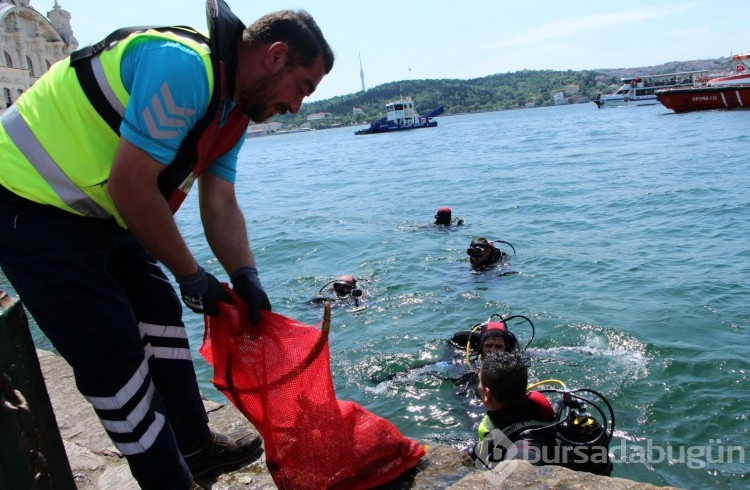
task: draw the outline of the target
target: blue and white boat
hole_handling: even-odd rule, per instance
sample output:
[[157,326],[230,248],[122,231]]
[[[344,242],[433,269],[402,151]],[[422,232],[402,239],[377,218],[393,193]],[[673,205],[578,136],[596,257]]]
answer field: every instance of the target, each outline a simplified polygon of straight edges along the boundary
[[443,106],[439,106],[425,115],[419,115],[414,108],[414,103],[409,96],[386,104],[386,117],[371,122],[369,127],[355,132],[356,135],[380,133],[421,128],[433,127],[437,127],[437,121],[433,120],[434,117],[444,112]]

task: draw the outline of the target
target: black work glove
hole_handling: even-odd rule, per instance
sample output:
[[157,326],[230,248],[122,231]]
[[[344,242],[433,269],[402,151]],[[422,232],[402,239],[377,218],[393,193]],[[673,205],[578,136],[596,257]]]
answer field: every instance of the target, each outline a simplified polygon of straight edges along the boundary
[[231,280],[235,293],[248,305],[249,319],[251,325],[256,326],[259,322],[261,309],[271,311],[272,309],[269,299],[262,286],[259,279],[256,267],[241,267],[231,274]]
[[217,316],[219,313],[218,302],[221,301],[232,304],[232,299],[229,293],[214,276],[208,273],[200,266],[197,272],[188,276],[174,276],[180,286],[180,291],[183,302],[195,313],[200,313],[211,316]]

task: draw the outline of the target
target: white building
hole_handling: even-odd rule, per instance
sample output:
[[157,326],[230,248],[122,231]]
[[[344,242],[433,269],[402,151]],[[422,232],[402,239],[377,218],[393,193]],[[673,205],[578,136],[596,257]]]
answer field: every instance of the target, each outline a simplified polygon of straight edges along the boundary
[[278,131],[282,128],[283,124],[279,122],[269,122],[271,123],[251,124],[248,126],[246,138],[250,138],[260,136],[264,136]]
[[53,9],[47,13],[46,17],[30,6],[30,0],[0,0],[0,113],[4,112],[13,102],[56,62],[66,57],[78,48],[78,43],[73,34],[70,22],[71,16],[68,12],[62,9],[56,0]]
[[309,114],[306,118],[307,121],[311,121],[325,119],[332,118],[333,114],[325,112],[320,112],[322,113],[317,113]]
[[553,94],[553,97],[555,105],[564,105],[568,104],[568,102],[563,92],[557,92]]
[[251,124],[248,126],[248,130],[263,130],[272,132],[277,131],[282,128],[283,124],[279,122],[268,122],[270,123]]

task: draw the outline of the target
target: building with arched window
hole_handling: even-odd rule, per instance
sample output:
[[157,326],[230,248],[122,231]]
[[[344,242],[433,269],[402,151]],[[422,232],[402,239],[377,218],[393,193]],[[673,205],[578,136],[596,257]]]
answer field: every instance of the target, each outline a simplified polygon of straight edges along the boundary
[[46,17],[30,6],[30,0],[0,0],[0,54],[0,110],[0,114],[56,62],[66,57],[78,48],[78,43],[73,34],[70,22],[71,15],[60,7],[56,0],[53,9],[48,12]]

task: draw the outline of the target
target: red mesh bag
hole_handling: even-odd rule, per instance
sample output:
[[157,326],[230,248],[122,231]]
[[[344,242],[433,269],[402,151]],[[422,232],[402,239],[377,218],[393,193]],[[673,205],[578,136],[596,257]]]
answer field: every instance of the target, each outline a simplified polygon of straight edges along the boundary
[[282,489],[358,489],[371,488],[390,481],[415,465],[426,454],[423,446],[401,434],[393,424],[352,402],[337,400],[332,383],[328,342],[328,327],[331,308],[327,305],[323,330],[277,314],[262,310],[258,327],[249,327],[246,304],[232,292],[234,305],[221,304],[219,317],[205,317],[206,331],[200,353],[214,369],[213,383],[252,423],[264,439],[267,466],[277,486]]

